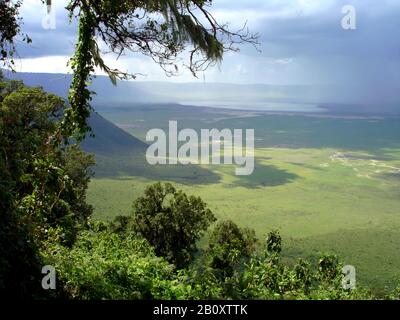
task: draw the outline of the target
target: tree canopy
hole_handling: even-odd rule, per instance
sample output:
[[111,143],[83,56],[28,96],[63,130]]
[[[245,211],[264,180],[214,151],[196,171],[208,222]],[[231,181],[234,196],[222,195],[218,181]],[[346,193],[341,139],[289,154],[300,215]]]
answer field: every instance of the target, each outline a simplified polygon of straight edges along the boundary
[[151,245],[154,246],[156,254],[162,256],[178,267],[183,267],[188,265],[193,259],[193,257],[197,250],[196,244],[207,229],[211,223],[215,222],[215,217],[204,202],[198,197],[186,195],[183,191],[178,191],[169,183],[163,184],[157,183],[145,189],[144,196],[140,197],[133,203],[132,226],[133,230],[148,240]]

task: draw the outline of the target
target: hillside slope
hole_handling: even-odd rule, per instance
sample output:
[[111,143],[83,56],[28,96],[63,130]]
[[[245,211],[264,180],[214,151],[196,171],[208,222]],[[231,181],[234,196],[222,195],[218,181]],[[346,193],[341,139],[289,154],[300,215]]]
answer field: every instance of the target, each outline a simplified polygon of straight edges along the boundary
[[93,112],[89,120],[89,123],[93,131],[94,137],[87,136],[81,144],[82,148],[87,152],[93,153],[104,156],[112,156],[117,153],[120,154],[144,154],[148,145],[115,125],[101,116],[97,112]]

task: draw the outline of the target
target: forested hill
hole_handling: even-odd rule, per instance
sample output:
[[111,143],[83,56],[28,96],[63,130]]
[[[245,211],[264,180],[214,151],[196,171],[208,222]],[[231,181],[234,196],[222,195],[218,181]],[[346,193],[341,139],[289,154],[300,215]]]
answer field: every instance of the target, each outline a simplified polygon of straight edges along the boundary
[[[83,150],[98,155],[103,155],[111,156],[114,154],[141,154],[146,151],[147,146],[145,143],[115,125],[94,111],[89,120],[90,125],[93,131],[94,137],[88,135],[81,144]],[[64,98],[67,98],[68,89],[71,79],[71,75],[53,74],[17,73],[13,74],[6,72],[8,78],[19,80],[23,80],[26,85],[34,87],[39,86],[43,87],[47,91],[55,94]],[[108,78],[102,77],[99,83],[103,83]]]
[[144,153],[147,147],[147,144],[121,129],[109,121],[104,118],[96,112],[93,112],[89,120],[90,125],[93,131],[94,137],[87,136],[81,144],[83,150],[87,152],[94,153],[97,155],[129,154],[136,153]]

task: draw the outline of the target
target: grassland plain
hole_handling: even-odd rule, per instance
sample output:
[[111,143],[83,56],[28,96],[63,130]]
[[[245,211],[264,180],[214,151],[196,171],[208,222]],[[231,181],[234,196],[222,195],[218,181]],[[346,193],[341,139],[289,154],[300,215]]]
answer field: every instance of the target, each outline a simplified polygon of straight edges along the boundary
[[[346,263],[356,266],[358,283],[366,284],[379,290],[400,281],[400,187],[400,172],[399,121],[391,119],[372,120],[326,119],[298,116],[231,117],[227,119],[220,115],[205,113],[200,116],[184,114],[181,118],[185,127],[201,127],[256,128],[256,167],[252,176],[234,176],[234,166],[203,166],[201,172],[209,172],[213,179],[202,180],[202,176],[194,175],[195,179],[172,179],[172,175],[159,178],[165,181],[169,180],[188,193],[198,195],[204,199],[219,219],[232,219],[240,225],[254,228],[261,240],[272,229],[279,229],[285,240],[284,254],[289,263],[300,257],[315,259],[320,252],[337,253]],[[157,176],[129,175],[127,170],[115,176],[96,178],[91,182],[88,197],[95,208],[95,217],[101,219],[111,219],[115,216],[129,214],[133,200],[142,194],[145,187],[156,180]],[[143,139],[147,128],[166,127],[170,114],[157,113],[157,120],[144,113],[131,114],[131,127],[126,123],[127,130]],[[114,113],[111,117],[114,122],[119,119],[129,119],[124,115]],[[191,116],[197,117],[197,121],[192,120]]]

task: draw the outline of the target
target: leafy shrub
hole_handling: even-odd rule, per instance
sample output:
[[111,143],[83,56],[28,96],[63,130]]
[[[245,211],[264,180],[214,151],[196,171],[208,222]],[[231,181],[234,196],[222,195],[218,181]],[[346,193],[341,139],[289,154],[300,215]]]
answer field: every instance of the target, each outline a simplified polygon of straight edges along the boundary
[[154,249],[144,240],[131,235],[122,236],[101,227],[97,226],[97,231],[89,230],[81,233],[72,249],[58,244],[53,245],[58,241],[52,241],[46,249],[46,258],[50,264],[54,265],[64,294],[71,298],[78,299],[159,299],[184,298],[186,289],[183,284],[178,281],[174,266],[154,254]]

